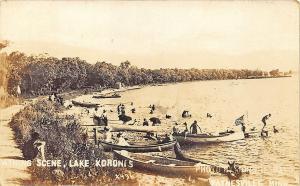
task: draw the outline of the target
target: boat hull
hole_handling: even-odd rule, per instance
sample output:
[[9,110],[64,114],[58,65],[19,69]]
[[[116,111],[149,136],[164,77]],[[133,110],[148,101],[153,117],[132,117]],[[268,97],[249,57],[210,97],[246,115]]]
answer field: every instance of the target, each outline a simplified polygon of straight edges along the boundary
[[174,135],[178,142],[183,143],[199,144],[203,144],[218,143],[235,141],[244,139],[244,134],[241,132],[235,132],[233,133],[224,135],[216,136],[203,135],[191,134],[187,134],[186,138],[184,135]]
[[72,104],[75,106],[77,106],[89,108],[95,108],[99,107],[99,104],[89,103],[84,103],[72,100]]
[[108,151],[117,150],[125,150],[129,152],[138,152],[142,153],[143,152],[158,152],[165,151],[171,149],[172,149],[176,142],[176,141],[169,142],[167,143],[151,145],[143,146],[138,146],[134,145],[128,146],[123,146],[106,142],[102,141],[99,141],[99,145],[101,145],[104,149],[104,150]]
[[210,168],[203,164],[199,163],[195,163],[168,158],[141,154],[132,153],[124,151],[114,151],[114,155],[117,159],[124,160],[132,161],[133,165],[133,168],[140,171],[144,171],[166,176],[175,177],[193,177],[202,179],[202,181],[208,182],[208,178],[210,177]]
[[93,96],[92,98],[102,99],[111,98],[121,98],[121,96]]
[[109,124],[109,128],[110,127],[112,131],[116,132],[121,131],[126,131],[143,132],[156,132],[163,131],[163,127],[159,126],[141,126],[133,125],[117,124]]

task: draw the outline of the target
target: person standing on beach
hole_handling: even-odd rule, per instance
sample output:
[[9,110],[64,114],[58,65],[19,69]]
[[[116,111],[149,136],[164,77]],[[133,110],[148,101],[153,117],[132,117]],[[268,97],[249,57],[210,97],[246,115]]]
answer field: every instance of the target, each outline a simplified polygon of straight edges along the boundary
[[202,133],[202,131],[199,125],[198,125],[196,120],[191,124],[190,129],[191,133],[194,134],[198,134],[198,132],[197,128],[199,128],[201,133]]
[[18,98],[21,94],[21,90],[20,85],[17,85],[16,92],[18,94],[16,94]]

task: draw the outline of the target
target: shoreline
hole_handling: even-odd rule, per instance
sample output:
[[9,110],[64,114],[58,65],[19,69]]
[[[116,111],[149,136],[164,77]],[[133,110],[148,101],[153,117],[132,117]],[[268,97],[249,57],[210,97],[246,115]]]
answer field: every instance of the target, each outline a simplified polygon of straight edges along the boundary
[[[122,87],[121,89],[113,88],[107,88],[101,91],[99,90],[91,90],[87,91],[83,89],[73,90],[66,92],[60,93],[60,95],[64,97],[65,100],[68,100],[75,99],[82,96],[87,95],[104,95],[108,94],[125,92],[127,91],[139,89],[149,87],[164,86],[177,84],[186,83],[200,82],[205,81],[219,81],[238,80],[247,80],[260,79],[287,78],[293,77],[295,76],[288,75],[286,76],[274,76],[254,77],[243,78],[233,79],[221,79],[201,80],[188,81],[174,82],[169,82],[163,83],[149,84],[137,85]],[[42,96],[34,97],[28,99],[31,100],[37,98],[44,97],[48,97],[44,95]]]
[[[107,89],[101,92],[106,94],[118,92],[123,92],[131,90],[134,90],[138,88],[140,89],[141,88],[155,86],[157,85],[148,85],[144,86],[137,86],[132,89],[133,88],[128,87],[124,88],[120,90],[121,89]],[[143,177],[143,175],[147,175],[147,179],[151,180],[151,183],[148,184],[150,185],[153,183],[155,183],[154,180],[157,180],[158,177],[161,177],[161,180],[164,181],[164,177],[165,178],[167,177],[152,175],[145,174],[143,173],[139,173],[140,175],[140,179],[144,178]],[[70,96],[70,100],[72,96],[76,98],[80,97],[81,96],[85,96],[83,93],[82,95],[80,91],[72,91],[72,92],[65,93],[70,95],[63,95],[62,93],[62,96]],[[180,178],[176,178],[174,179],[175,183],[181,182],[182,183],[180,180],[182,179]],[[40,97],[34,99],[47,99],[47,96],[42,96]],[[169,83],[167,84],[162,84],[163,86],[168,85],[171,85],[171,83],[169,84]],[[136,173],[136,171],[128,170],[128,171]],[[167,184],[168,182],[167,183],[161,182],[161,184]],[[91,92],[92,94],[95,93],[99,93],[97,92]],[[90,96],[91,94],[89,93],[86,95]],[[187,83],[185,82],[177,82],[180,83]],[[176,84],[178,83],[174,83],[172,84]],[[189,81],[192,82],[194,81]],[[33,100],[32,98],[31,100]]]
[[[200,82],[205,81],[218,81],[239,80],[243,80],[264,79],[269,79],[286,78],[295,77],[291,75],[286,75],[284,76],[260,76],[243,78],[239,78],[235,79],[236,78],[230,79],[213,79],[201,80],[183,81],[173,82],[157,83],[145,84],[129,86],[122,87],[121,89],[115,88],[106,88],[102,90],[92,89],[87,89],[85,88],[73,90],[68,90],[64,92],[58,93],[59,95],[63,96],[65,100],[68,100],[77,98],[77,97],[89,94],[106,95],[104,94],[118,93],[133,90],[139,89],[147,87],[158,86],[164,86],[177,84],[184,83]],[[25,95],[22,97],[24,101],[28,101],[37,99],[42,98],[46,98],[49,96],[47,95],[32,96],[30,95]]]

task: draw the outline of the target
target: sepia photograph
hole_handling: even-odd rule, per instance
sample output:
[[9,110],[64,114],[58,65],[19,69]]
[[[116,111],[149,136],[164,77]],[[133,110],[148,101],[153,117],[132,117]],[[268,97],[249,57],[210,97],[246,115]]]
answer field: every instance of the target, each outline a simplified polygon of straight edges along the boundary
[[0,186],[31,185],[84,185],[185,186],[299,186],[299,110],[300,4],[297,0],[214,0],[184,1],[86,1],[44,0],[40,1],[26,0],[0,0]]

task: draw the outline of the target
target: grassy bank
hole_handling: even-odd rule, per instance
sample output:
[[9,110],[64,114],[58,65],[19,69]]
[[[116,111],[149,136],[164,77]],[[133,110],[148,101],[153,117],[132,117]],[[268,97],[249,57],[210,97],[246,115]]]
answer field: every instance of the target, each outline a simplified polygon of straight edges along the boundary
[[[105,167],[105,168],[94,166],[96,159],[110,159],[112,158],[110,154],[106,154],[100,149],[88,143],[88,139],[87,135],[81,127],[79,121],[74,116],[58,114],[62,112],[64,108],[55,103],[44,100],[38,102],[35,104],[29,105],[13,117],[10,125],[15,133],[16,141],[20,148],[24,147],[24,144],[30,139],[33,132],[38,132],[42,140],[46,141],[45,153],[46,159],[55,160],[60,160],[68,166],[64,167],[40,167],[35,164],[36,160],[34,160],[32,165],[29,169],[32,176],[32,183],[45,184],[52,184],[56,183],[63,184],[93,184],[100,185],[112,183],[116,184],[126,180],[120,180],[120,175],[127,174],[125,169]],[[85,168],[71,167],[66,163],[72,160],[90,160],[90,166]],[[134,180],[127,181],[127,183],[132,183]]]

